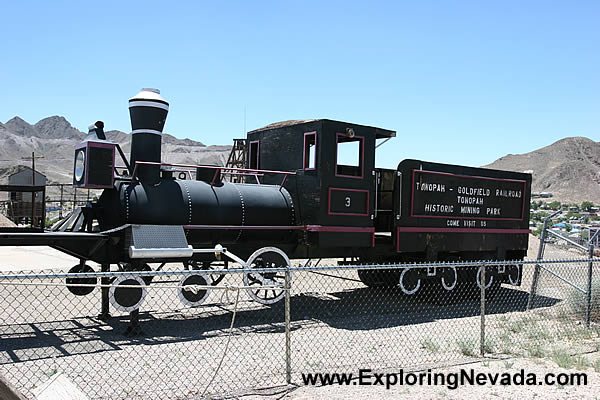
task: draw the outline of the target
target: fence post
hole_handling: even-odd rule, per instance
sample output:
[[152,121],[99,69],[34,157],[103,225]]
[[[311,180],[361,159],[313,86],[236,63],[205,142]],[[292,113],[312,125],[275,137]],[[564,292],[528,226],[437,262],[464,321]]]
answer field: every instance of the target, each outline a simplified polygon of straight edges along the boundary
[[594,245],[590,241],[589,248],[589,258],[590,260],[588,264],[588,279],[587,283],[586,304],[586,325],[589,329],[591,321],[591,313],[592,291],[592,279],[593,267]]
[[[550,215],[544,219],[543,225],[538,252],[537,260],[539,261],[543,258],[547,226],[548,221],[555,216],[563,212],[561,210]],[[526,310],[529,311],[532,305],[534,298],[536,294],[539,277],[540,271],[540,265],[536,264],[532,281],[531,288],[527,303]],[[520,272],[523,274],[524,271]]]
[[486,267],[485,263],[482,263],[481,270],[480,286],[481,288],[480,323],[480,353],[483,358],[485,355],[485,297]]
[[287,384],[291,384],[291,318],[290,313],[291,293],[290,295],[291,287],[291,274],[288,267],[285,273],[285,332],[286,372],[286,380]]

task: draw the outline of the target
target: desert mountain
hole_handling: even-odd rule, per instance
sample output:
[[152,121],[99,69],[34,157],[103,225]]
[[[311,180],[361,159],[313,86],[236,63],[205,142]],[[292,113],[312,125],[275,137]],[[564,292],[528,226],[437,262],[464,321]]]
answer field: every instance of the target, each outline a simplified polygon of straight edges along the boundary
[[509,154],[484,167],[490,168],[533,173],[533,184],[532,191],[536,193],[547,192],[552,194],[552,199],[572,203],[580,203],[584,201],[591,201],[597,204],[600,203],[600,143],[584,137],[569,137],[558,141],[550,145],[528,153],[515,155]]
[[[17,164],[30,165],[30,161],[21,160],[23,156],[30,156],[32,152],[45,158],[36,160],[36,168],[48,177],[49,183],[71,183],[72,177],[74,146],[78,144],[85,138],[86,134],[75,128],[62,116],[53,116],[41,120],[33,126],[19,117],[15,117],[5,123],[0,123],[0,182],[5,182],[8,175],[14,172]],[[162,144],[162,155],[163,162],[183,164],[201,164],[224,165],[230,152],[231,146],[207,146],[202,143],[189,139],[180,139],[168,134],[164,134]],[[105,132],[108,139],[119,144],[128,157],[130,149],[131,135],[117,130]],[[118,165],[123,165],[118,161]]]
[[[547,192],[552,194],[554,199],[565,202],[578,203],[588,200],[600,204],[600,143],[583,137],[569,137],[542,148],[525,154],[509,154],[484,167],[522,172],[527,171],[533,173],[533,193]],[[21,160],[23,156],[30,156],[32,151],[45,158],[36,160],[36,168],[48,177],[49,183],[71,183],[72,173],[74,146],[81,142],[87,134],[75,128],[62,116],[52,116],[41,120],[32,125],[19,117],[15,117],[5,123],[0,123],[0,183],[5,183],[7,176],[14,172],[19,164],[30,165],[30,161]],[[224,165],[230,152],[231,146],[207,146],[200,142],[189,139],[180,139],[164,133],[162,145],[163,162],[183,164],[197,164]],[[119,144],[128,157],[130,149],[131,134],[116,130],[105,132],[108,139]]]

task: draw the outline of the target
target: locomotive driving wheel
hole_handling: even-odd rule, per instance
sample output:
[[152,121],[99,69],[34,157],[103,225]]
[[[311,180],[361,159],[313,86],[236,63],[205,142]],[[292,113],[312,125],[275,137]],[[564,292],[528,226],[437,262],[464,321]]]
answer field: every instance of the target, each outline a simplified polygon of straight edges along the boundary
[[[285,291],[283,287],[285,282],[285,272],[259,272],[255,273],[245,273],[243,276],[244,285],[249,287],[247,290],[248,295],[254,300],[262,304],[268,305],[277,303],[284,297]],[[251,255],[246,264],[246,268],[258,268],[262,269],[273,268],[284,268],[290,266],[291,262],[285,253],[280,249],[273,247],[266,247],[258,250]],[[274,288],[271,286],[279,286],[282,288]]]

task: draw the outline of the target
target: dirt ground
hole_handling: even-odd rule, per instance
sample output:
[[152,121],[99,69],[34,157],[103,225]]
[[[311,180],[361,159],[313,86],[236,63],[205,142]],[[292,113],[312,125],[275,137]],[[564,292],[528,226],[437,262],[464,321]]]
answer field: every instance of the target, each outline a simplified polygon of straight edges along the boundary
[[[590,352],[573,358],[572,362],[579,365],[569,368],[561,368],[553,359],[563,362],[551,349],[546,349],[545,354],[535,354],[539,357],[523,357],[516,355],[492,355],[485,359],[446,368],[434,368],[432,372],[455,373],[463,369],[472,369],[477,373],[518,373],[521,369],[528,373],[534,373],[539,378],[548,373],[586,373],[588,377],[587,385],[559,385],[549,386],[545,385],[529,386],[522,385],[496,386],[489,384],[478,386],[466,385],[453,390],[443,386],[416,385],[412,386],[392,386],[389,390],[381,386],[295,386],[268,397],[295,400],[322,399],[337,399],[341,400],[359,398],[406,399],[514,399],[522,400],[535,399],[600,399],[600,341],[597,337],[591,341]],[[583,251],[571,248],[546,245],[544,259],[567,259],[588,257]],[[539,240],[531,234],[529,242],[528,259],[533,260],[538,256]],[[248,395],[240,398],[249,399],[265,398],[265,396]],[[555,338],[559,346],[565,340],[558,335]],[[336,370],[328,372],[357,372],[352,370]]]
[[[387,398],[505,398],[509,399],[560,398],[596,398],[600,392],[599,328],[588,330],[581,326],[581,321],[565,315],[568,293],[564,285],[546,274],[542,276],[538,300],[533,311],[524,312],[533,269],[531,265],[523,275],[523,283],[520,288],[504,287],[499,300],[490,306],[485,320],[490,355],[482,361],[477,355],[480,316],[478,299],[452,303],[443,298],[421,300],[399,297],[397,291],[373,291],[357,281],[355,271],[334,271],[330,277],[308,272],[297,272],[292,276],[291,323],[293,383],[300,384],[300,372],[357,372],[358,368],[380,368],[380,372],[419,371],[432,367],[434,372],[454,372],[461,368],[484,372],[517,372],[521,369],[538,374],[585,370],[589,376],[588,386],[465,386],[454,390],[441,386],[394,386],[388,390],[378,386],[285,386],[283,302],[271,307],[258,305],[241,292],[234,329],[228,334],[236,292],[213,290],[206,305],[196,309],[183,308],[172,285],[177,284],[177,277],[159,279],[151,285],[141,313],[142,336],[130,339],[122,334],[128,325],[127,313],[113,311],[113,319],[106,323],[95,318],[99,310],[99,293],[84,297],[75,297],[60,286],[0,286],[5,305],[0,316],[0,373],[19,380],[16,384],[29,390],[57,372],[63,372],[92,398],[158,398],[200,399],[228,343],[228,349],[217,377],[205,395],[213,398],[276,399],[351,398],[364,397]],[[0,248],[0,270],[69,269],[77,260],[48,248],[15,248]],[[547,257],[558,259],[581,258],[583,254],[550,246],[546,250]],[[577,280],[584,270],[558,264],[557,269]],[[222,284],[233,286],[241,284],[240,274],[231,274]],[[533,259],[537,254],[537,239],[531,238],[529,255]]]
[[13,246],[0,247],[0,272],[35,271],[53,269],[68,269],[79,263],[77,258],[68,255],[59,251],[46,246],[29,246],[25,247]]

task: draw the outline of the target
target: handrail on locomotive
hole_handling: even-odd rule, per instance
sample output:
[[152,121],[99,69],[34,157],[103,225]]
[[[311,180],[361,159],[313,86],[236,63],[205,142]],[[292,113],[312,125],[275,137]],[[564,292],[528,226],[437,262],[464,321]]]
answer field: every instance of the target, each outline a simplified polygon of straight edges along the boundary
[[[136,173],[138,169],[138,165],[149,165],[187,168],[190,169],[176,170],[175,171],[187,172],[191,180],[191,171],[194,169],[208,169],[215,170],[214,176],[211,182],[211,186],[215,185],[218,177],[221,173],[233,175],[254,176],[257,178],[257,184],[261,184],[257,177],[267,174],[285,175],[284,176],[279,186],[283,187],[289,175],[296,175],[296,172],[292,171],[277,171],[261,169],[233,168],[235,167],[217,166],[196,165],[184,164],[179,164],[158,162],[140,161],[136,161],[133,171],[130,178],[130,182],[137,182],[136,177]],[[115,166],[115,168],[121,168],[128,169],[125,166]]]

